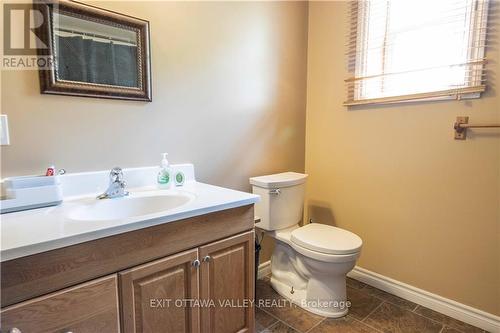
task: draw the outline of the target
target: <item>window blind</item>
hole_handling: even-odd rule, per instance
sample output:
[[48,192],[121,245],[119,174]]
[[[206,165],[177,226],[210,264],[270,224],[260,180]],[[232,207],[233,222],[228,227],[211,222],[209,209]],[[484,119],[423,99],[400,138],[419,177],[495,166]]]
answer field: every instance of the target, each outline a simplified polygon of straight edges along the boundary
[[477,97],[486,89],[485,50],[488,35],[487,22],[490,3],[486,0],[438,0],[434,1],[376,0],[352,1],[350,16],[350,33],[348,37],[348,66],[351,76],[346,81],[348,99],[343,105],[353,105],[442,98],[464,98]]

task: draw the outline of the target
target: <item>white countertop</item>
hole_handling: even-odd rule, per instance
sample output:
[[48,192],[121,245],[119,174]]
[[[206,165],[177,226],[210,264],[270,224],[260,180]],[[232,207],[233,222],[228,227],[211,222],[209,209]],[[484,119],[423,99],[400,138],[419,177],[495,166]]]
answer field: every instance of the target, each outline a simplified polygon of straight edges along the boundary
[[[137,218],[126,218],[108,221],[87,221],[73,220],[68,217],[69,212],[77,207],[95,200],[95,193],[78,196],[67,197],[61,205],[0,215],[1,228],[0,261],[5,261],[105,237],[196,216],[255,203],[259,200],[259,196],[252,194],[192,181],[174,189],[164,190],[158,189],[154,186],[128,188],[131,198],[142,195],[146,193],[154,195],[182,193],[192,196],[192,200],[182,206],[159,213],[151,214]],[[108,199],[109,200],[128,200],[126,198]]]

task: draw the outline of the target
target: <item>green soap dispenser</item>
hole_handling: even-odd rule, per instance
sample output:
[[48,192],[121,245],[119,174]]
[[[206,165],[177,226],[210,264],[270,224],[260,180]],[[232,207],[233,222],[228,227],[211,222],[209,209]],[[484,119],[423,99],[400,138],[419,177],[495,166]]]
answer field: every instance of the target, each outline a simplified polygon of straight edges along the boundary
[[167,159],[168,153],[162,153],[162,158],[159,173],[158,171],[157,179],[158,187],[163,189],[168,188],[170,188],[172,183],[172,176],[171,169],[169,163]]

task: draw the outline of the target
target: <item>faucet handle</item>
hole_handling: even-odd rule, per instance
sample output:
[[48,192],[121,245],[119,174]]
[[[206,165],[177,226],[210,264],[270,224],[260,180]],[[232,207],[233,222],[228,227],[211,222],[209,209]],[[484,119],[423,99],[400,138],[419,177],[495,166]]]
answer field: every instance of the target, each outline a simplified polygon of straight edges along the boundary
[[123,172],[121,168],[119,167],[114,167],[110,172],[110,180],[111,182],[115,182],[122,181],[123,177]]

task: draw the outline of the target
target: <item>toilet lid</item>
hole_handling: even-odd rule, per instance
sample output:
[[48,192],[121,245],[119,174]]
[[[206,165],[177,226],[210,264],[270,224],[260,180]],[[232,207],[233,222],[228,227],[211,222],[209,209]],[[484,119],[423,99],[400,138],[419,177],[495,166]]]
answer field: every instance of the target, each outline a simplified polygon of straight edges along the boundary
[[296,229],[291,234],[291,241],[300,246],[318,252],[329,254],[335,254],[339,255],[355,253],[360,251],[362,245],[362,241],[360,237],[353,233],[343,229],[331,226],[315,223],[311,223]]
[[263,188],[272,188],[288,187],[305,183],[306,179],[309,175],[300,173],[293,172],[285,172],[281,173],[249,178],[251,184]]

